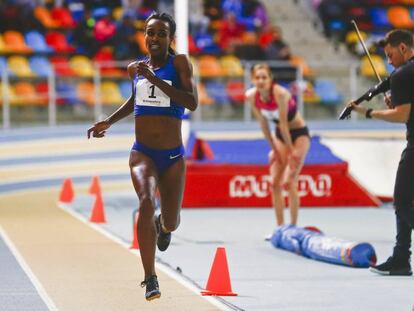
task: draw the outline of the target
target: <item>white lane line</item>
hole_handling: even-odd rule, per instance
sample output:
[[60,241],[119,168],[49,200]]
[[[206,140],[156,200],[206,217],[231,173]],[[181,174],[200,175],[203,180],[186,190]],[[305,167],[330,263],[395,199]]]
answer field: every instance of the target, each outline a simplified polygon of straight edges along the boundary
[[54,303],[48,295],[44,288],[38,279],[32,271],[29,266],[24,259],[4,230],[0,224],[0,235],[11,252],[16,259],[20,266],[26,274],[36,289],[39,295],[42,299],[48,308],[52,311],[59,310]]
[[[235,309],[230,308],[224,304],[214,297],[205,296],[201,296],[200,289],[190,282],[182,277],[176,272],[167,266],[162,264],[156,261],[155,264],[156,268],[162,271],[170,277],[188,289],[195,293],[199,296],[208,301],[215,306],[221,310],[226,311],[230,311]],[[133,254],[138,257],[140,257],[139,250],[134,249],[130,249],[130,245],[119,238],[110,233],[97,224],[91,223],[85,218],[81,215],[70,208],[68,204],[64,204],[59,202],[57,204],[59,208],[60,208],[82,222],[86,224],[93,229],[102,234],[109,239],[127,249]]]

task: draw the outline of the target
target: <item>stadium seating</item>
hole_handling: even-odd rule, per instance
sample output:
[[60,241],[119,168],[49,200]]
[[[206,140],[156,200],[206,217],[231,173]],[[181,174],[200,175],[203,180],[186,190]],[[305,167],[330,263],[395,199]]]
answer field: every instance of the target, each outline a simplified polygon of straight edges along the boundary
[[94,74],[94,69],[93,65],[91,61],[88,57],[81,55],[76,55],[72,57],[71,57],[69,62],[71,68],[76,75],[83,77],[92,77]]
[[27,44],[34,52],[43,53],[50,53],[54,51],[55,50],[47,45],[45,39],[41,33],[37,31],[30,31],[25,34],[25,39]]
[[0,54],[8,53],[9,51],[9,49],[5,43],[3,39],[3,37],[0,33]]
[[58,76],[73,76],[76,74],[75,73],[70,66],[69,62],[67,58],[63,56],[54,56],[50,58],[51,65],[52,64],[55,71]]
[[75,48],[69,44],[64,34],[56,31],[51,31],[46,34],[46,41],[48,45],[54,48],[56,52],[62,52],[71,53],[75,51]]
[[225,105],[230,103],[230,100],[225,88],[224,84],[218,81],[209,81],[205,83],[206,91],[209,97],[211,97],[217,105],[218,104]]
[[26,78],[29,77],[33,77],[36,75],[35,74],[31,69],[27,58],[22,56],[16,55],[14,55],[9,57],[7,63],[11,74],[18,77],[22,77]]
[[198,68],[200,77],[204,78],[208,78],[219,77],[223,74],[221,65],[215,56],[207,55],[203,55],[199,57],[198,62]]
[[220,61],[222,69],[222,73],[224,76],[231,77],[242,77],[244,73],[243,67],[239,59],[236,57],[232,55],[221,56]]
[[210,105],[214,104],[214,99],[210,97],[207,93],[205,86],[203,83],[198,83],[197,86],[198,96],[200,104],[205,105]]
[[81,82],[77,85],[76,92],[77,96],[80,101],[88,105],[94,105],[95,103],[95,88],[93,83],[88,81],[83,81],[85,82]]
[[122,95],[118,86],[115,82],[109,81],[103,81],[101,85],[101,94],[102,104],[107,105],[117,105],[121,104],[124,100]]
[[65,81],[58,81],[56,85],[56,91],[57,103],[58,105],[62,105],[66,104],[73,105],[77,104],[81,102],[81,100],[78,96],[77,91],[74,85]]
[[46,57],[40,56],[34,56],[29,59],[30,68],[37,76],[41,77],[45,77],[49,76],[53,69],[50,63]]
[[338,92],[335,85],[332,81],[328,80],[318,79],[315,82],[315,88],[314,86],[315,91],[318,95],[320,98],[322,103],[325,104],[331,105],[331,104],[335,105],[341,103],[343,99],[341,95]]
[[75,26],[75,22],[72,17],[70,11],[63,7],[54,7],[51,11],[51,16],[53,20],[57,21],[59,27],[66,28],[72,28]]
[[394,6],[388,9],[388,17],[391,24],[396,28],[412,28],[414,27],[414,23],[412,19],[411,18],[409,10],[407,8],[400,6]]
[[[375,55],[371,55],[371,58],[375,68],[380,76],[386,76],[387,74],[387,69],[386,69],[384,61],[382,57],[374,54]],[[375,73],[374,72],[367,56],[364,56],[361,61],[360,71],[363,76],[371,77],[375,77]]]
[[123,101],[124,100],[128,99],[131,96],[132,92],[132,88],[131,81],[127,80],[124,80],[119,83],[119,88],[121,95],[123,97]]
[[148,53],[148,50],[145,44],[145,42],[144,33],[142,31],[138,31],[137,33],[136,31],[135,38],[136,42],[138,45],[140,49],[144,54]]
[[9,31],[5,31],[3,35],[4,42],[10,52],[19,53],[31,53],[32,49],[26,45],[23,35],[19,32],[10,30]]
[[3,73],[3,69],[4,71],[7,67],[7,61],[5,57],[0,56],[0,69]]
[[10,99],[10,103],[13,105],[28,105],[39,104],[39,99],[36,92],[35,88],[32,83],[31,83],[24,81],[19,81],[13,86],[12,87],[13,91],[12,93],[13,95]]
[[113,66],[114,65],[110,65],[110,62],[114,62],[115,60],[113,57],[112,49],[110,48],[101,48],[95,55],[93,59],[95,62],[100,63],[100,69],[101,75],[106,76],[118,77],[127,75],[126,70],[122,70]]
[[312,70],[306,62],[304,58],[298,55],[292,55],[290,59],[289,58],[289,63],[290,63],[295,66],[301,67],[303,76],[307,77],[313,75],[313,71]]
[[382,8],[373,8],[369,10],[369,14],[371,18],[373,25],[377,28],[387,28],[391,27],[391,25],[389,21],[386,9]]
[[243,81],[232,80],[226,83],[226,91],[232,103],[239,104],[244,104],[245,97],[244,92],[245,94],[245,87]]
[[38,99],[39,100],[37,100],[40,105],[44,105],[48,104],[49,99],[49,95],[48,91],[49,91],[48,83],[46,82],[41,82],[35,85],[35,89]]
[[59,23],[53,19],[48,9],[42,6],[39,6],[34,9],[34,15],[39,22],[47,29],[53,29],[59,27]]

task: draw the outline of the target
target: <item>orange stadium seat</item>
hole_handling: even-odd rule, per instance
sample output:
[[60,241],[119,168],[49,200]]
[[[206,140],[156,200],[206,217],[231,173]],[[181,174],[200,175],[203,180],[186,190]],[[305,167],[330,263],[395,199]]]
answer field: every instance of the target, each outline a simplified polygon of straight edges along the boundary
[[77,96],[81,101],[89,105],[94,105],[95,103],[95,88],[93,83],[88,81],[84,81],[86,82],[82,82],[77,85],[77,91],[76,89]]
[[243,76],[244,72],[240,59],[235,56],[231,55],[225,55],[227,56],[222,56],[220,59],[223,75],[230,77],[239,77]]
[[102,104],[109,105],[117,105],[121,104],[124,100],[120,92],[120,90],[118,86],[115,82],[109,81],[104,81],[101,85],[101,92]]
[[92,77],[94,74],[94,68],[92,63],[88,57],[81,55],[76,55],[70,58],[70,65],[75,74],[82,77]]
[[46,28],[49,29],[51,29],[59,27],[59,23],[53,19],[50,13],[45,6],[39,6],[34,9],[34,15],[37,20]]
[[22,56],[14,55],[9,57],[7,62],[8,64],[9,69],[11,73],[19,77],[34,77],[35,75],[31,69],[27,58],[26,58]]
[[3,54],[9,52],[9,49],[5,43],[2,35],[0,33],[0,54]]
[[190,61],[193,67],[193,75],[196,77],[200,76],[199,75],[198,64],[198,60],[194,57],[190,55]]
[[292,55],[290,59],[289,58],[289,62],[293,65],[302,67],[302,72],[304,76],[309,76],[313,75],[313,71],[312,70],[306,62],[304,58],[300,56],[296,55]]
[[258,37],[256,33],[254,32],[250,32],[244,32],[241,40],[243,44],[252,45],[258,44]]
[[22,53],[28,53],[32,52],[32,49],[26,45],[23,35],[20,32],[14,31],[9,30],[9,31],[4,32],[3,36],[4,42],[7,47],[11,52]]
[[203,83],[199,83],[198,82],[197,87],[198,96],[200,104],[205,105],[210,105],[214,104],[214,100],[207,94],[205,87]]
[[31,83],[24,81],[18,81],[13,87],[12,85],[13,92],[13,96],[15,97],[11,97],[11,104],[16,105],[29,105],[38,104],[39,102],[35,88]]
[[147,54],[148,52],[148,51],[145,44],[145,40],[144,33],[141,31],[137,31],[135,35],[135,39],[138,45],[139,46],[142,53]]
[[198,68],[200,77],[219,77],[223,75],[222,69],[220,64],[216,57],[214,56],[208,55],[204,55],[199,57],[198,62]]
[[414,22],[411,18],[410,13],[407,8],[400,6],[395,6],[389,8],[387,13],[388,15],[389,20],[392,25],[397,28],[410,28],[414,27]]
[[[374,54],[375,55],[371,55],[371,58],[375,68],[380,76],[386,76],[387,74],[387,70],[384,61],[382,57]],[[369,57],[365,56],[361,59],[361,63],[360,70],[362,75],[364,76],[371,77],[375,77],[375,74],[372,68],[368,58]]]

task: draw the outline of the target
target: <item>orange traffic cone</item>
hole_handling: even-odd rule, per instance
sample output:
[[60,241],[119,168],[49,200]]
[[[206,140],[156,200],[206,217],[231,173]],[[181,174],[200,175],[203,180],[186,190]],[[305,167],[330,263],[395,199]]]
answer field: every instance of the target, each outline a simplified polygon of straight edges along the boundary
[[218,247],[215,256],[210,273],[207,284],[206,289],[200,292],[202,295],[227,296],[237,296],[237,293],[233,293],[232,291],[230,278],[227,261],[225,247]]
[[104,206],[102,196],[101,194],[97,194],[96,197],[92,210],[91,216],[90,217],[90,221],[96,223],[106,223],[105,215],[104,210]]
[[64,181],[60,192],[59,201],[63,203],[70,203],[73,201],[74,195],[73,184],[71,178],[66,178]]
[[89,188],[89,194],[94,194],[96,195],[101,194],[101,190],[99,178],[98,176],[93,176],[91,184]]
[[137,215],[135,223],[134,221],[133,232],[133,239],[132,243],[130,247],[130,249],[139,249],[139,244],[137,231],[138,217],[138,213]]

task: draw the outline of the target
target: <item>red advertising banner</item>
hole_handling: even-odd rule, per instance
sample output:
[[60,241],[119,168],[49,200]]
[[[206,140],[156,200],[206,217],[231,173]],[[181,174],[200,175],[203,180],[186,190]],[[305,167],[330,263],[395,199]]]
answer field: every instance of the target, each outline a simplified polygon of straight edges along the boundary
[[[267,165],[245,165],[200,163],[188,161],[186,179],[186,184],[183,207],[271,207],[271,182]],[[319,207],[380,206],[380,201],[371,194],[349,175],[347,163],[343,163],[304,166],[298,180],[298,189],[301,200],[301,206]]]

